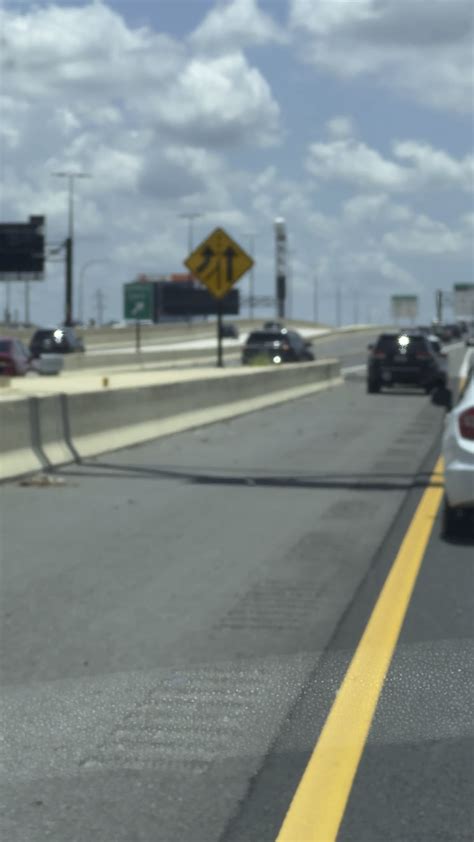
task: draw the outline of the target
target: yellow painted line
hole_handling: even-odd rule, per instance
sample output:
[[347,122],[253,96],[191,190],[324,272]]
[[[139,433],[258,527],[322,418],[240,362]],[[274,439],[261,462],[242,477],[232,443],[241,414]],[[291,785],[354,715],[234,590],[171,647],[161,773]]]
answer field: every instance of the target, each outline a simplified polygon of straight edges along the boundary
[[440,457],[404,538],[324,726],[278,835],[277,842],[335,842],[386,675],[390,665],[425,552],[443,496],[443,488],[438,485],[443,469],[443,463]]

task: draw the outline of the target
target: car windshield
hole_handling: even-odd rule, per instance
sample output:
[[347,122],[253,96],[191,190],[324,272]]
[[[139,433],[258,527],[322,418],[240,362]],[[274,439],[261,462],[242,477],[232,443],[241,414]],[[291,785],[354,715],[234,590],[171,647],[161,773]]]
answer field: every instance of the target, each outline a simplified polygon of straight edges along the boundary
[[474,414],[461,417],[474,320],[474,25],[473,0],[0,0],[0,335],[0,606],[1,842],[474,842],[473,716]]
[[277,331],[257,331],[250,334],[248,338],[248,344],[263,344],[271,342],[281,342],[284,337],[281,332]]

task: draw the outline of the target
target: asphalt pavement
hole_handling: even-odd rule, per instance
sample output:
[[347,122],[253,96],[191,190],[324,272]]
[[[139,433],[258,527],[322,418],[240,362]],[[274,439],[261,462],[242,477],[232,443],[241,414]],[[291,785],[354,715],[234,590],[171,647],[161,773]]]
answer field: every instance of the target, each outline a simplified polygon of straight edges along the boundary
[[[369,338],[351,336],[340,352],[351,375],[345,384],[321,394],[64,468],[50,486],[6,484],[1,489],[3,543],[1,622],[3,757],[2,834],[10,842],[249,842],[275,839],[363,630],[434,466],[444,414],[423,393],[394,389],[379,395],[367,395],[361,366]],[[473,839],[472,692],[472,542],[469,530],[453,544],[443,542],[437,520],[337,838],[371,842]],[[452,371],[459,369],[462,351],[452,351]]]

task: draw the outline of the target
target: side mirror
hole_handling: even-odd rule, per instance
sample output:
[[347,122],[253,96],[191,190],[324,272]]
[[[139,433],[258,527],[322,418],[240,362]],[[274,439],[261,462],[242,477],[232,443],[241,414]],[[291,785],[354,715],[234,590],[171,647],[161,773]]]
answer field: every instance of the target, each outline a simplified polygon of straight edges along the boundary
[[431,402],[435,405],[440,406],[444,406],[449,412],[452,408],[452,394],[451,390],[444,385],[439,385],[433,389],[431,396]]
[[367,350],[373,350],[374,346],[374,343],[369,343],[367,346]]
[[312,342],[311,340],[305,340],[305,342],[304,343],[306,348],[311,348],[313,347]]

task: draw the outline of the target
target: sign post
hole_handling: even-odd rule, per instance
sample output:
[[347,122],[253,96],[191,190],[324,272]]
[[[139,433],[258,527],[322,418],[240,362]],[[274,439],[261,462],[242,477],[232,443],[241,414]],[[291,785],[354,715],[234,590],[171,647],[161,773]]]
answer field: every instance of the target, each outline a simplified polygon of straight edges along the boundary
[[217,300],[217,367],[223,367],[222,340],[222,300],[231,290],[234,285],[254,264],[253,260],[222,228],[216,228],[194,251],[189,254],[184,263],[194,277],[200,281]]
[[135,325],[135,350],[138,355],[141,351],[141,325],[142,321],[152,321],[153,315],[153,286],[148,283],[131,283],[124,286],[124,316],[125,320],[134,321]]

